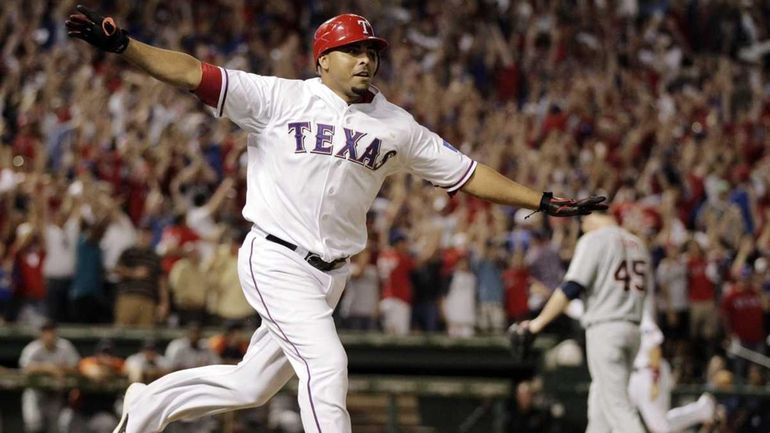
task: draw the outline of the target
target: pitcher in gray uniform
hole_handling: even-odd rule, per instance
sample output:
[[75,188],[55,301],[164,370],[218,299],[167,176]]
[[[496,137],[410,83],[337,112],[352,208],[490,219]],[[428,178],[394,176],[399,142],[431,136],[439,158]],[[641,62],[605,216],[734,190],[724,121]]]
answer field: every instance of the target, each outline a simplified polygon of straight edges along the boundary
[[639,327],[645,307],[648,314],[652,297],[646,295],[653,288],[651,266],[648,250],[640,239],[618,225],[613,216],[602,213],[593,214],[582,218],[582,228],[585,233],[578,241],[572,261],[562,284],[553,294],[539,315],[533,320],[520,323],[519,326],[536,334],[563,312],[571,300],[582,296],[587,308],[580,321],[586,332],[588,366],[592,379],[588,403],[588,433],[641,433],[645,432],[637,413],[630,402],[627,389],[633,362],[640,344],[640,332]]

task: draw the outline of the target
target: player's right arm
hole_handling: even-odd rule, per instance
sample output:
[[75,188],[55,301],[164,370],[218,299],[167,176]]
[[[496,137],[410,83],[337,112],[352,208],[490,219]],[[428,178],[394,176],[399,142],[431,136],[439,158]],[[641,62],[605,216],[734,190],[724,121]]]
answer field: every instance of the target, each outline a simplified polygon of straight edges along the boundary
[[562,285],[556,289],[538,316],[530,321],[526,325],[531,332],[537,334],[551,322],[564,312],[570,301],[579,297],[592,283],[594,278],[596,266],[595,255],[591,253],[591,249],[587,240],[588,238],[585,236],[578,241],[576,246],[574,255]]
[[185,53],[158,48],[131,38],[128,46],[123,53],[123,57],[155,78],[168,84],[188,90],[194,90],[198,88],[201,82],[202,74],[202,65],[198,59]]
[[260,132],[272,117],[276,106],[273,95],[285,95],[287,91],[275,89],[281,82],[273,77],[250,74],[240,71],[228,70],[203,62],[188,54],[159,48],[148,45],[129,37],[126,31],[118,27],[111,17],[105,17],[78,4],[76,14],[70,15],[65,24],[70,37],[79,38],[104,51],[120,54],[130,62],[157,79],[180,88],[194,91],[197,97],[206,105],[213,109],[212,113],[217,117],[226,117],[248,132]]
[[65,23],[69,36],[82,39],[102,50],[119,54],[129,61],[155,78],[171,85],[189,90],[197,89],[201,82],[202,76],[202,63],[194,57],[184,53],[154,47],[131,38],[124,30],[119,28],[111,17],[105,17],[79,4],[76,8],[79,13],[71,15]]

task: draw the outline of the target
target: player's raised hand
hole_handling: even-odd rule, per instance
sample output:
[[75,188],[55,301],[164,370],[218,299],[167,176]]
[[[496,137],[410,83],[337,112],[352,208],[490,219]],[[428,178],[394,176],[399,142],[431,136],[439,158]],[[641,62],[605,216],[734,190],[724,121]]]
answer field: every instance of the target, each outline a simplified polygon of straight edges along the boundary
[[105,17],[90,9],[82,5],[77,5],[76,8],[79,13],[70,15],[68,20],[64,21],[67,28],[68,36],[82,39],[102,50],[115,53],[122,53],[127,47],[130,40],[126,31],[119,28],[111,17]]
[[609,209],[605,202],[607,197],[599,196],[593,196],[579,200],[567,199],[558,197],[554,197],[552,192],[545,192],[541,199],[540,206],[538,210],[552,216],[563,217],[567,217],[581,215],[587,215],[594,211],[601,211]]

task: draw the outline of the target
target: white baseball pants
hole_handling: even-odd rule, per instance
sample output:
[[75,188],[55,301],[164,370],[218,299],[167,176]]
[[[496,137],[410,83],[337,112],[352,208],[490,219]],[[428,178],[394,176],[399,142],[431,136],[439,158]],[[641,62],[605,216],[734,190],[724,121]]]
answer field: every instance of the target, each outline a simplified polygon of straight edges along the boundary
[[644,429],[637,413],[630,401],[627,391],[632,364],[640,344],[640,334],[639,325],[619,320],[592,325],[586,331],[587,357],[589,370],[592,380],[589,391],[588,406],[588,420],[587,433],[644,433]]
[[215,365],[178,371],[165,376],[150,384],[128,409],[127,433],[159,433],[169,422],[265,404],[295,373],[299,379],[298,397],[303,426],[305,433],[351,433],[350,418],[346,408],[347,379],[347,357],[333,324],[332,313],[340,298],[349,273],[348,265],[329,272],[322,272],[312,267],[296,253],[281,245],[266,240],[264,234],[252,229],[239,252],[238,272],[246,299],[263,319],[263,324],[253,335],[245,357],[238,365]]

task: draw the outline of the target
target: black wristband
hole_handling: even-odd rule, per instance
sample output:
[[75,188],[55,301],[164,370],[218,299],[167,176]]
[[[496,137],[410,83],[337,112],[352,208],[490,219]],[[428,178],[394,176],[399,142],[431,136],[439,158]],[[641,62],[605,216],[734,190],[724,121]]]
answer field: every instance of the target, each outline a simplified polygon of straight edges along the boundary
[[128,32],[120,28],[118,31],[117,37],[113,43],[111,51],[118,54],[123,53],[127,49],[130,39],[128,35]]
[[539,211],[545,211],[548,207],[548,205],[553,197],[553,193],[551,192],[544,192],[541,198],[540,204],[538,210]]

